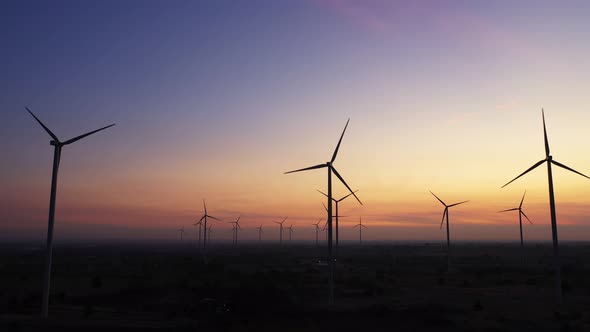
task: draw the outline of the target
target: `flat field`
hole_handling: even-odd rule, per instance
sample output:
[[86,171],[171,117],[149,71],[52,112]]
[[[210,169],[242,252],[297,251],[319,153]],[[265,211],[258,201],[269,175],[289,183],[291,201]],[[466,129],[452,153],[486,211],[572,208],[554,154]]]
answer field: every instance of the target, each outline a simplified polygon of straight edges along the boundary
[[358,331],[363,329],[375,331],[590,331],[590,243],[562,244],[561,249],[564,302],[560,307],[555,304],[551,244],[531,244],[522,249],[516,244],[458,244],[453,247],[452,268],[447,272],[446,248],[438,244],[390,244],[342,245],[337,252],[335,283],[335,305],[328,306],[328,272],[325,247],[307,244],[271,245],[244,244],[237,248],[221,245],[212,246],[206,257],[192,244],[181,245],[162,244],[152,245],[58,245],[54,250],[50,316],[46,321],[39,318],[44,251],[33,245],[3,245],[0,249],[0,331],[33,331],[44,330],[67,331],[95,331],[107,329],[138,331],[148,329],[218,331]]

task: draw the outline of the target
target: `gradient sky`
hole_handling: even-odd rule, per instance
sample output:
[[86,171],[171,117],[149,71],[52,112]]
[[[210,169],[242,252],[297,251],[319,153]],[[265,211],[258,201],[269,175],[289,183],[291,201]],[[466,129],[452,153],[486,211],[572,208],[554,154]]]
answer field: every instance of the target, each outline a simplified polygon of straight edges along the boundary
[[[528,190],[524,209],[536,225],[524,225],[525,240],[550,241],[546,171],[542,167],[503,189],[499,187],[543,157],[541,106],[545,109],[550,143],[555,159],[581,172],[590,174],[590,100],[587,89],[590,84],[589,1],[236,1],[3,1],[0,5],[0,125],[1,145],[0,238],[44,240],[46,232],[52,156],[49,137],[23,109],[27,104],[62,140],[114,122],[117,126],[64,148],[59,178],[55,239],[174,239],[180,225],[188,229],[202,213],[202,199],[206,197],[210,214],[229,221],[242,215],[242,238],[254,238],[258,224],[264,224],[266,240],[278,239],[278,228],[270,222],[288,215],[298,240],[314,238],[313,222],[325,215],[317,189],[326,190],[325,170],[285,175],[285,171],[328,161],[347,118],[351,119],[335,165],[365,204],[361,207],[351,199],[341,203],[341,214],[351,216],[341,223],[341,238],[355,240],[358,233],[352,228],[362,214],[366,239],[436,241],[446,236],[438,229],[443,208],[428,192],[429,188],[449,203],[464,200],[472,201],[451,210],[451,237],[463,240],[518,240],[517,214],[500,214],[496,211],[517,206],[524,190]],[[590,181],[557,168],[554,173],[559,228],[561,240],[588,240],[590,233]],[[213,240],[231,237],[230,224],[214,224]],[[345,187],[335,181],[335,196],[346,195]]]

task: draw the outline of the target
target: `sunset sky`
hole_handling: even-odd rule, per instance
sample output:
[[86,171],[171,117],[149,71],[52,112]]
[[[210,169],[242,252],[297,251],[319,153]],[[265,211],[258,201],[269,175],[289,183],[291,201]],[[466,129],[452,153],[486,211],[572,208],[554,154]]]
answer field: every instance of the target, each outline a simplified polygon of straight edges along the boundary
[[[525,240],[551,241],[546,170],[543,166],[505,188],[501,186],[544,157],[541,107],[545,109],[549,139],[554,159],[590,176],[590,43],[590,1],[384,1],[321,0],[267,1],[3,1],[0,5],[0,124],[1,144],[0,239],[45,240],[53,153],[49,137],[25,110],[27,106],[63,140],[114,122],[116,126],[64,148],[59,173],[55,241],[71,239],[169,240],[178,238],[175,230],[184,225],[191,239],[195,234],[192,225],[202,214],[202,199],[206,199],[210,214],[229,222],[241,215],[242,239],[255,239],[257,226],[263,224],[264,240],[277,241],[279,227],[271,222],[288,216],[296,240],[311,240],[315,235],[312,224],[325,215],[317,189],[326,190],[326,169],[285,175],[287,171],[329,161],[347,118],[351,118],[335,165],[363,202],[363,207],[350,198],[341,203],[341,239],[356,240],[359,215],[369,228],[362,235],[369,240],[443,241],[445,234],[438,228],[444,207],[427,191],[431,190],[448,203],[471,200],[451,210],[451,237],[458,240],[518,240],[518,213],[496,213],[517,206],[526,188],[525,211],[535,224],[523,224]],[[554,167],[560,240],[588,240],[590,236],[590,180]],[[214,222],[213,241],[231,238],[230,224]],[[334,196],[345,196],[347,189],[334,179]]]

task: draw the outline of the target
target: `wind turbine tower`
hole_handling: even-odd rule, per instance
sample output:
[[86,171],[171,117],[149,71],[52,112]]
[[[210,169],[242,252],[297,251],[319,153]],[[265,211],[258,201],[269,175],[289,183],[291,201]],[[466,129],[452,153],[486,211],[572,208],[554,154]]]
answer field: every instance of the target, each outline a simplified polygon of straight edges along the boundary
[[[335,219],[336,223],[335,224],[335,231],[336,229],[335,236],[336,234],[335,241],[336,247],[339,247],[339,203],[347,198],[353,194],[349,192],[349,194],[339,199],[336,199],[332,198],[332,200],[335,204],[335,208],[336,212]],[[328,197],[328,195],[320,190],[316,189],[319,192],[325,196]],[[355,190],[354,193],[358,192],[358,190]]]
[[445,207],[442,218],[441,222],[440,229],[442,229],[443,224],[445,221],[445,216],[446,218],[446,222],[447,244],[447,270],[450,270],[451,262],[451,254],[450,237],[449,214],[449,208],[452,207],[468,202],[469,201],[464,201],[457,203],[447,205],[437,196],[431,191],[429,192]]
[[363,228],[367,228],[367,226],[363,225],[362,222],[362,217],[359,217],[359,224],[358,224],[352,227],[359,227],[359,244],[363,245],[362,244],[362,230]]
[[280,230],[279,236],[279,240],[281,245],[282,245],[283,233],[283,224],[287,219],[287,217],[285,217],[282,221],[278,222],[279,221],[275,221],[273,222],[279,224],[280,227],[279,232]]
[[311,225],[315,226],[315,230],[316,246],[319,246],[319,223],[321,222],[322,218],[320,218],[317,223]]
[[349,122],[349,119],[348,119],[331,159],[328,162],[308,167],[287,172],[284,174],[323,168],[327,168],[327,185],[328,191],[327,195],[328,213],[327,221],[328,225],[328,245],[329,267],[329,304],[334,304],[334,260],[332,246],[332,197],[333,199],[332,190],[332,172],[341,181],[362,206],[362,203],[333,165],[337,156],[338,151],[343,137]]
[[519,206],[515,208],[500,211],[498,212],[518,211],[519,211],[519,218],[520,238],[520,242],[521,248],[522,250],[524,246],[523,243],[523,237],[522,220],[522,216],[523,216],[528,220],[530,224],[534,224],[532,222],[524,212],[522,209],[522,207],[526,193],[526,190],[523,195]]
[[41,314],[43,318],[47,318],[48,312],[50,289],[50,284],[52,261],[53,237],[57,184],[57,179],[62,150],[63,147],[98,132],[106,129],[115,125],[113,124],[97,129],[62,142],[58,138],[48,127],[43,124],[26,106],[25,108],[30,114],[43,128],[49,135],[53,139],[49,142],[54,148],[53,167],[52,174],[50,198],[48,222],[47,240],[46,247],[46,258],[43,279],[43,289]]
[[206,249],[208,244],[208,236],[210,232],[210,228],[207,227],[207,222],[208,218],[210,218],[214,220],[221,221],[221,220],[208,214],[205,201],[203,198],[204,214],[199,221],[203,221],[204,223],[203,227],[206,231],[204,232],[203,243],[203,248]]
[[259,234],[258,238],[259,244],[261,241],[261,236],[263,231],[262,230],[262,223],[258,228],[257,226],[258,232],[258,236]]
[[555,296],[557,304],[561,304],[562,302],[561,266],[559,252],[558,234],[555,202],[552,169],[552,165],[557,166],[569,171],[590,179],[589,177],[569,167],[554,160],[550,153],[550,149],[547,134],[544,115],[544,111],[542,108],[543,132],[544,136],[545,158],[538,162],[509,182],[502,186],[503,188],[532,170],[544,163],[547,165],[548,185],[551,222],[553,248],[554,262],[555,284]]

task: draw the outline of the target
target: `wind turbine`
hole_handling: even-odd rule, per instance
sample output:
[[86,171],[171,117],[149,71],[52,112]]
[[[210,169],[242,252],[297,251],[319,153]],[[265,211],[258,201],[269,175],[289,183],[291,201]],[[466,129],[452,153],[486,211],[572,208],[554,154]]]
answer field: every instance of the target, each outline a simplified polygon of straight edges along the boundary
[[317,223],[311,225],[315,226],[316,240],[316,246],[320,245],[319,244],[319,236],[318,238],[319,232],[319,223],[321,222],[322,218],[320,218]]
[[239,226],[239,221],[241,217],[240,215],[236,221],[230,222],[229,223],[233,224],[233,245],[236,246],[237,246],[238,230],[239,229],[241,229],[240,224]]
[[278,222],[279,221],[274,221],[274,223],[276,223],[280,225],[280,244],[282,244],[283,232],[283,224],[286,220],[289,217],[285,217],[282,221]]
[[208,214],[205,201],[203,198],[204,214],[199,221],[204,221],[204,225],[203,225],[206,231],[204,233],[203,244],[203,248],[206,248],[208,244],[208,233],[210,233],[210,231],[207,227],[207,219],[210,218],[214,220],[221,221],[223,220],[221,220]]
[[[336,229],[335,227],[336,233],[335,231],[336,237],[336,247],[339,247],[339,211],[339,202],[340,202],[352,195],[352,193],[349,193],[349,194],[339,199],[336,199],[332,198],[332,200],[335,204],[336,210],[336,220],[335,218],[336,224],[335,222]],[[328,197],[328,195],[320,190],[316,189],[319,192],[325,196]],[[355,190],[354,193],[358,192],[358,190]]]
[[362,224],[362,219],[363,218],[359,217],[359,224],[358,224],[352,227],[359,227],[359,244],[362,244],[362,227],[366,228],[368,227]]
[[46,249],[46,258],[43,282],[42,308],[41,312],[42,318],[47,318],[48,314],[48,310],[50,290],[50,282],[52,262],[53,237],[56,197],[58,171],[60,163],[62,148],[81,139],[113,126],[116,124],[112,124],[90,132],[83,134],[62,142],[58,138],[55,134],[36,117],[28,107],[25,107],[26,109],[51,137],[50,145],[54,146],[53,168],[52,173],[49,211],[48,222],[48,227]]
[[532,222],[524,212],[522,209],[522,207],[526,193],[526,190],[523,195],[520,203],[518,207],[510,209],[500,211],[498,212],[518,211],[519,211],[519,220],[520,234],[520,238],[521,250],[523,247],[523,241],[522,220],[522,216],[524,216],[529,222],[529,223],[533,224]]
[[200,220],[196,223],[192,225],[194,226],[198,226],[199,227],[198,234],[197,246],[200,247],[201,241],[202,226],[203,224],[202,220]]
[[289,241],[291,241],[292,240],[293,226],[292,224],[288,227],[287,228],[289,232]]
[[180,238],[181,242],[183,240],[184,226],[182,226],[182,228],[177,230],[179,233],[180,231]]
[[329,303],[334,304],[334,259],[332,249],[332,176],[333,172],[337,177],[346,187],[362,206],[362,203],[353,191],[334,167],[333,164],[335,160],[343,137],[349,122],[349,119],[348,119],[331,159],[325,163],[312,166],[287,172],[285,174],[322,168],[327,168],[328,172],[328,178],[327,183],[328,193],[327,197],[328,203],[328,242],[329,264],[330,275],[329,278]]
[[262,223],[259,227],[256,228],[259,230],[259,234],[258,241],[261,242],[262,227]]
[[327,230],[328,226],[328,222],[327,220],[322,229],[322,232],[325,232],[326,236],[326,242],[328,242],[328,234]]
[[589,177],[569,167],[554,160],[551,155],[547,135],[544,115],[544,111],[542,108],[542,114],[544,138],[545,153],[546,153],[545,159],[538,162],[512,180],[501,187],[503,188],[522,176],[544,163],[547,163],[548,184],[552,234],[554,261],[556,297],[556,302],[561,305],[562,302],[562,293],[560,259],[559,255],[558,234],[555,203],[552,170],[552,164],[582,176],[589,179]]
[[437,196],[431,191],[429,192],[445,207],[442,218],[440,228],[442,229],[443,224],[445,220],[445,215],[446,217],[446,221],[447,243],[447,269],[450,270],[451,260],[450,234],[449,221],[449,208],[452,207],[468,202],[469,201],[464,201],[457,203],[447,205]]

